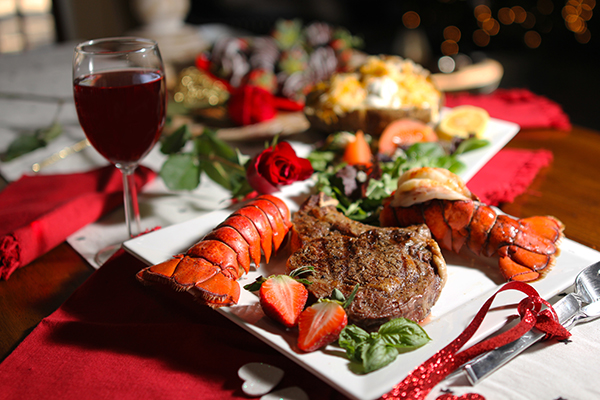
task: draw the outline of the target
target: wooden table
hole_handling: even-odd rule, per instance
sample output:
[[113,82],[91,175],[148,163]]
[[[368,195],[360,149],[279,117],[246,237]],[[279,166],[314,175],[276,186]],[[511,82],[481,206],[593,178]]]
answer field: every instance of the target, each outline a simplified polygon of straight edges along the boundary
[[[511,148],[548,149],[554,153],[554,159],[551,165],[540,172],[530,187],[512,203],[500,205],[505,212],[518,217],[551,214],[562,220],[566,226],[566,236],[573,240],[595,249],[600,250],[600,180],[597,175],[599,169],[596,163],[600,160],[600,132],[575,126],[571,132],[566,133],[549,130],[530,130],[521,132],[506,146]],[[0,361],[4,360],[10,353],[42,319],[55,311],[95,270],[65,242],[27,266],[16,271],[8,281],[0,281]]]

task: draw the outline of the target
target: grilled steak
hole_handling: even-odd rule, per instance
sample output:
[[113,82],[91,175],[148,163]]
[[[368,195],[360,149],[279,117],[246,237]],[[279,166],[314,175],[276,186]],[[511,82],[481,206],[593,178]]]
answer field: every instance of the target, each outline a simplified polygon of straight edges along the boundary
[[311,196],[302,204],[300,208],[293,216],[292,239],[292,251],[299,249],[306,243],[313,239],[336,234],[356,237],[362,233],[375,228],[374,226],[367,225],[350,219],[338,211],[336,207],[338,201],[322,193]]
[[293,220],[297,235],[303,239],[303,246],[288,259],[287,271],[306,265],[312,265],[316,270],[305,277],[312,283],[307,287],[313,299],[329,297],[335,287],[347,297],[358,283],[359,289],[355,298],[347,310],[349,321],[370,331],[393,318],[403,317],[416,321],[423,321],[438,298],[446,279],[445,262],[437,244],[431,237],[429,230],[424,224],[407,228],[377,228],[352,221],[334,209],[320,208],[319,203],[331,207],[331,203],[325,204],[323,195],[317,200],[314,195],[304,204]]

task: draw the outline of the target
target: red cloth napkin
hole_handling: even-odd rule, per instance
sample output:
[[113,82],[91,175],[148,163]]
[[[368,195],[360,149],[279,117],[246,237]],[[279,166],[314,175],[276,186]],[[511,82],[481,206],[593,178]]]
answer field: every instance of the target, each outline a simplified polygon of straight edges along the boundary
[[134,274],[145,266],[142,262],[121,250],[90,277],[56,312],[44,319],[0,366],[0,399],[58,399],[62,400],[97,399],[190,399],[197,400],[249,398],[241,391],[242,383],[237,374],[238,369],[249,362],[260,362],[279,367],[285,371],[284,379],[275,390],[295,386],[302,388],[311,400],[328,399],[345,399],[342,395],[293,362],[218,313],[206,307],[198,307],[193,312],[169,301],[137,282]]
[[481,201],[489,205],[498,205],[504,202],[511,202],[526,190],[540,170],[550,164],[553,158],[552,152],[548,150],[503,149],[499,152],[470,179],[467,185],[470,190],[479,197]]
[[[122,175],[114,166],[111,165],[82,173],[68,174],[24,176],[7,186],[0,194],[0,220],[2,224],[0,228],[0,279],[7,279],[18,268],[24,266],[61,243],[70,235],[123,203]],[[139,167],[136,171],[136,184],[138,189],[155,177],[156,173],[145,167]]]
[[491,117],[517,123],[522,129],[549,128],[565,131],[571,131],[571,124],[569,118],[563,111],[560,105],[549,99],[535,94],[525,89],[498,89],[491,94],[447,93],[445,105],[451,107],[468,104],[478,106],[487,110]]

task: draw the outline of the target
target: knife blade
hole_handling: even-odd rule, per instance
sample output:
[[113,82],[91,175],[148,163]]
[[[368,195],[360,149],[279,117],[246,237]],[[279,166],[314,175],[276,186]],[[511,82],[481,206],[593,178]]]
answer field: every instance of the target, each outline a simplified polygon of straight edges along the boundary
[[[483,354],[464,364],[451,374],[448,375],[446,379],[453,379],[460,375],[464,374],[470,383],[474,385],[485,378],[510,361],[525,350],[542,339],[546,334],[534,328],[515,341]],[[578,296],[574,293],[570,293],[552,306],[557,313],[560,323],[568,329],[573,321],[578,315],[581,309],[582,303]]]

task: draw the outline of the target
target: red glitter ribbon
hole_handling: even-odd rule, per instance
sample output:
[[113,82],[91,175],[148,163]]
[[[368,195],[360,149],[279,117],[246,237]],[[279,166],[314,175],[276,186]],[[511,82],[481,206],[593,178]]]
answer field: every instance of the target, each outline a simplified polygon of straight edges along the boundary
[[[549,303],[542,299],[534,288],[526,283],[514,281],[506,284],[487,300],[467,328],[452,342],[418,367],[388,393],[382,396],[382,399],[390,400],[407,399],[417,400],[424,399],[429,392],[450,373],[466,362],[483,353],[502,346],[517,339],[534,327],[545,333],[547,339],[554,337],[561,339],[567,338],[572,334],[559,323],[557,314]],[[474,345],[462,352],[458,352],[477,330],[482,322],[497,294],[510,289],[521,291],[527,295],[518,305],[518,310],[521,320],[518,324],[509,330],[494,337]],[[543,304],[548,307],[540,312]]]

